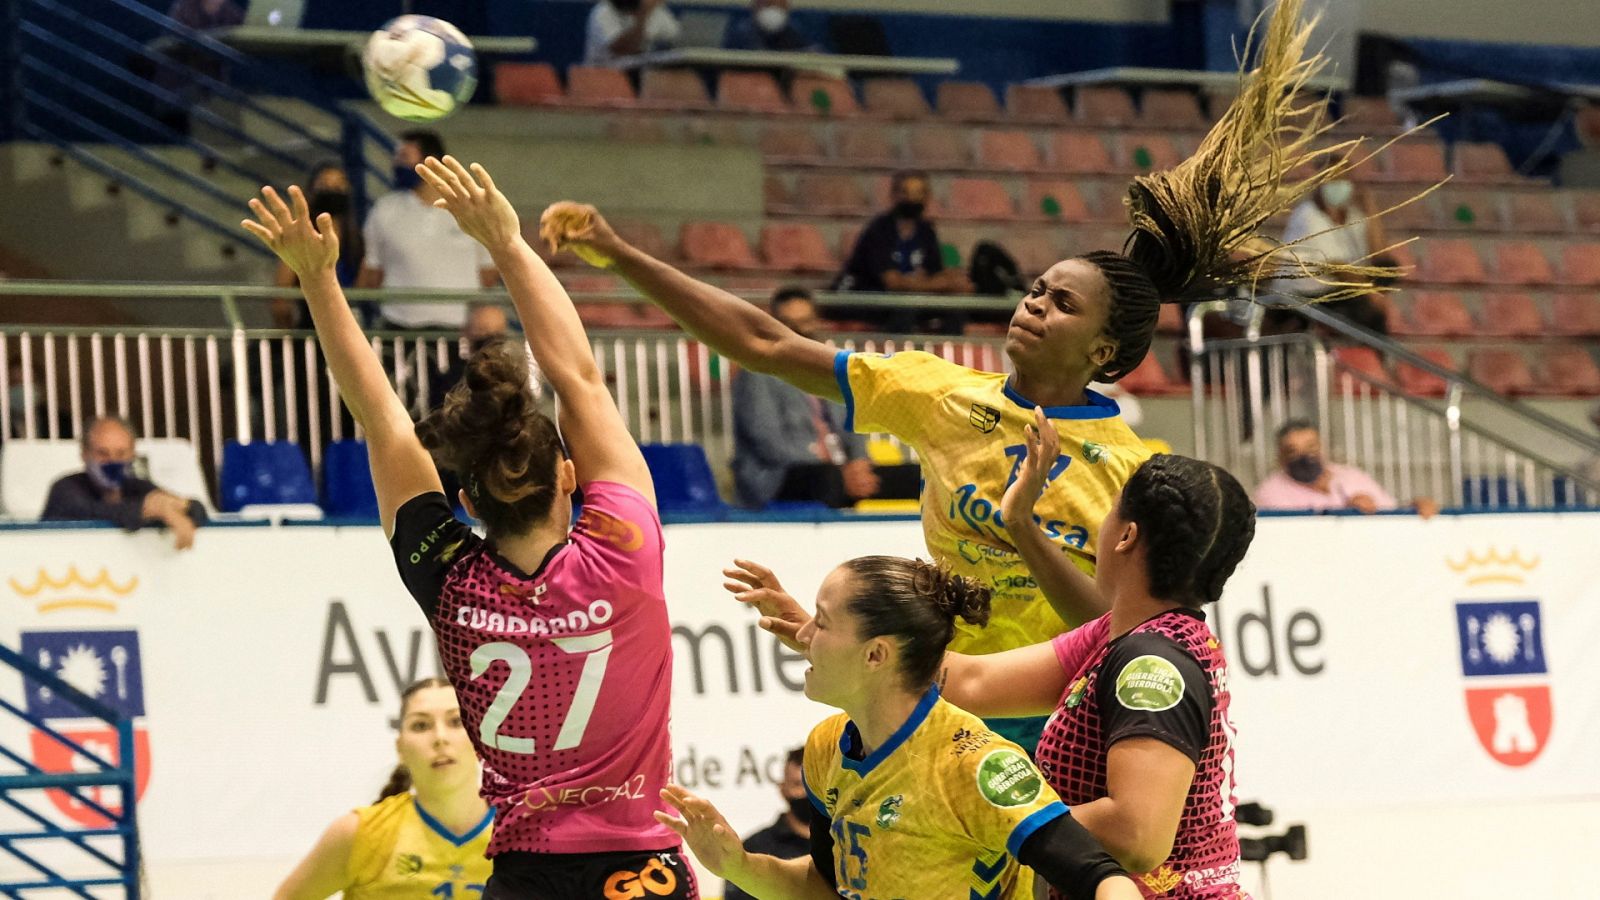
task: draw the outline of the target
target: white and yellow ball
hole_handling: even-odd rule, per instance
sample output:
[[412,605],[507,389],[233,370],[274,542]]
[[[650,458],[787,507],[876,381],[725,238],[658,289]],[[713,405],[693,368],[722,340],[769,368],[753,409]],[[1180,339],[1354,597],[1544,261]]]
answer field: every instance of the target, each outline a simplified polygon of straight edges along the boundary
[[419,15],[404,15],[392,20],[370,37],[363,52],[363,66],[367,88],[375,101],[387,112],[399,118],[414,122],[430,122],[448,116],[470,99],[477,85],[477,65],[475,53],[469,40],[458,28],[440,19]]

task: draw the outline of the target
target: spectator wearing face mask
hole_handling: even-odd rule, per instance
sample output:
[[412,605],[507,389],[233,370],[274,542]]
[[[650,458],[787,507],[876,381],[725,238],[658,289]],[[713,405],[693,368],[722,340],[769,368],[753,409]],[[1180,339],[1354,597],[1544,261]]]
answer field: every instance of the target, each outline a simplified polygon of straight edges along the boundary
[[[1308,420],[1292,420],[1278,429],[1277,440],[1279,469],[1267,477],[1257,488],[1254,500],[1260,510],[1280,510],[1331,511],[1349,509],[1365,514],[1396,509],[1399,505],[1370,475],[1355,467],[1332,463],[1326,459],[1317,427]],[[1417,513],[1425,519],[1438,513],[1438,504],[1430,498],[1419,497],[1413,500]]]
[[120,417],[104,416],[93,420],[85,427],[81,444],[85,471],[62,477],[52,485],[41,519],[49,521],[108,521],[132,532],[149,525],[164,525],[173,532],[177,549],[182,550],[192,546],[197,526],[208,519],[203,505],[195,500],[178,497],[135,475],[135,439],[131,426]]
[[[1374,265],[1394,265],[1394,259],[1372,256],[1387,246],[1381,220],[1371,217],[1377,212],[1370,193],[1345,178],[1329,180],[1293,209],[1283,236],[1284,243],[1303,241],[1295,250],[1306,262],[1354,263],[1364,261]],[[1387,333],[1387,295],[1374,293],[1328,304],[1321,308],[1381,334]],[[1309,299],[1336,289],[1307,278],[1274,282],[1275,292]],[[1304,329],[1306,319],[1291,310],[1276,310],[1266,328],[1269,332]]]
[[[965,271],[945,268],[937,230],[925,215],[931,186],[926,172],[907,170],[894,173],[890,183],[892,207],[866,224],[833,288],[840,291],[940,294],[969,294],[973,284]],[[834,309],[839,318],[862,320],[891,332],[909,332],[916,328],[916,311],[861,308]]]
[[597,0],[587,22],[584,62],[587,66],[607,65],[622,57],[672,48],[680,36],[680,25],[663,0]]
[[[393,175],[396,189],[375,201],[364,226],[365,254],[358,281],[358,287],[470,290],[495,286],[498,276],[489,255],[478,242],[463,233],[450,213],[433,205],[440,195],[417,174],[414,167],[428,157],[442,158],[446,151],[441,137],[433,131],[417,130],[404,133],[395,152]],[[380,314],[385,326],[393,329],[462,328],[467,318],[467,303],[400,302],[383,304]]]
[[[783,782],[779,785],[779,794],[787,806],[775,823],[745,839],[744,848],[747,853],[768,855],[780,859],[794,859],[807,856],[811,853],[810,828],[812,809],[803,778],[803,748],[796,748],[790,751],[786,759]],[[723,900],[753,900],[752,896],[730,882],[725,885]]]
[[[353,287],[358,280],[364,252],[361,230],[350,205],[350,181],[342,165],[332,161],[326,161],[312,167],[306,182],[307,199],[313,220],[325,212],[332,217],[340,237],[340,258],[335,266],[341,287]],[[273,327],[286,329],[311,329],[309,314],[303,299],[282,297],[273,299],[271,306]],[[274,276],[274,286],[285,288],[298,287],[298,280],[290,269],[280,261]]]
[[814,49],[814,43],[807,35],[796,27],[791,19],[788,0],[752,0],[749,13],[731,23],[724,40],[724,46],[729,49],[767,51],[798,51]]

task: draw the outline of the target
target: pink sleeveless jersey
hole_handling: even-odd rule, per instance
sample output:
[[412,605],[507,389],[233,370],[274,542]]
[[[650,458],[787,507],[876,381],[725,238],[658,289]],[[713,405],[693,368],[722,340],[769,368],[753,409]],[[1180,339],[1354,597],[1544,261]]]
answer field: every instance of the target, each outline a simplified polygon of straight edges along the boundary
[[[1103,616],[1053,640],[1058,658],[1070,678],[1062,701],[1045,727],[1037,753],[1040,770],[1070,808],[1106,796],[1107,714],[1122,715],[1123,709],[1106,709],[1117,702],[1123,653],[1109,666],[1108,659],[1121,644],[1134,638],[1145,648],[1167,644],[1167,656],[1179,651],[1199,666],[1191,670],[1206,683],[1195,687],[1211,694],[1209,715],[1193,729],[1198,740],[1170,742],[1196,759],[1195,773],[1182,813],[1171,856],[1152,872],[1134,876],[1145,898],[1234,898],[1243,896],[1238,886],[1239,850],[1234,815],[1233,754],[1226,661],[1219,644],[1202,617],[1189,610],[1164,613],[1143,623],[1115,642],[1109,642],[1110,616]],[[1138,694],[1124,694],[1132,699],[1146,725],[1121,732],[1123,736],[1156,736],[1182,734],[1183,728],[1164,729],[1158,717],[1165,712],[1149,712],[1165,703],[1142,702]],[[1134,658],[1131,665],[1149,670],[1148,656]],[[1062,896],[1051,890],[1053,900]]]
[[397,516],[394,546],[404,579],[430,616],[444,665],[461,701],[462,716],[484,768],[483,796],[496,808],[494,836],[487,852],[577,853],[652,850],[678,846],[678,837],[652,819],[670,772],[669,708],[672,664],[670,630],[663,592],[663,536],[655,508],[635,490],[613,482],[584,484],[584,505],[567,543],[556,547],[533,575],[520,572],[452,516],[441,493],[412,499]]

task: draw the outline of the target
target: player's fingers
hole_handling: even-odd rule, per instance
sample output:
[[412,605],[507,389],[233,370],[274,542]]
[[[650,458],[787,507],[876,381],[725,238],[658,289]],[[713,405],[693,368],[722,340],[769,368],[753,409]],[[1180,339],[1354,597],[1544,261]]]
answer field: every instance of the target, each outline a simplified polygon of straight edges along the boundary
[[746,570],[734,568],[736,569],[724,569],[723,574],[728,578],[739,582],[750,587],[758,587],[761,583],[760,579],[752,573]]
[[312,219],[304,193],[298,185],[290,185],[288,189],[290,196],[292,213],[294,220],[299,221],[303,220],[308,221]]
[[471,195],[467,185],[463,183],[457,172],[459,164],[453,167],[449,163],[454,160],[449,157],[438,160],[437,170],[441,177],[451,184],[458,194],[465,198]]
[[762,629],[779,637],[797,640],[801,627],[800,623],[768,616],[760,618],[759,625]]
[[681,837],[687,838],[688,834],[688,824],[683,820],[660,811],[654,811],[653,814],[656,820],[673,831]]
[[[436,160],[431,158],[424,164],[416,167],[418,174],[434,189],[441,194],[441,197],[454,197],[454,191],[452,187],[434,170],[433,165],[437,164]],[[441,205],[436,201],[436,205]]]
[[444,159],[445,164],[455,176],[457,180],[469,194],[477,193],[481,188],[471,173],[455,157],[447,155]]
[[241,220],[241,226],[247,231],[264,242],[270,244],[273,239],[272,232],[255,221],[249,219]]
[[316,219],[316,228],[319,238],[337,247],[339,239],[331,214],[323,211]]
[[735,559],[735,565],[744,569],[762,581],[775,580],[771,570],[759,564],[752,561],[741,559]]
[[483,167],[480,163],[474,162],[470,168],[478,181],[486,191],[491,192],[496,190],[495,183],[485,167]]
[[277,219],[261,200],[257,198],[253,198],[247,202],[249,207],[253,211],[264,228],[275,234],[281,227]]
[[280,226],[286,227],[293,219],[291,212],[277,191],[270,186],[266,186],[262,192],[268,207],[279,221]]

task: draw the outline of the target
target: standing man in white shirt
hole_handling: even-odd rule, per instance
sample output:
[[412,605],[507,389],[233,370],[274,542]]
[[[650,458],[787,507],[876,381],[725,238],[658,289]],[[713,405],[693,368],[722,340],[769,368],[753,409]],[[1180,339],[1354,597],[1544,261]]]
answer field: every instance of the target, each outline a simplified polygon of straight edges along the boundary
[[618,58],[672,47],[679,37],[680,26],[673,14],[667,9],[663,0],[597,0],[588,19],[584,60],[585,65],[609,65]]
[[[445,150],[441,137],[433,131],[417,130],[404,133],[394,156],[395,190],[378,199],[370,210],[364,227],[365,255],[357,286],[365,288],[418,288],[468,290],[493,287],[499,278],[486,249],[460,230],[451,214],[432,205],[439,195],[417,175],[413,168],[428,156],[443,157]],[[467,304],[384,303],[380,311],[386,327],[402,329],[461,329],[467,320]]]

